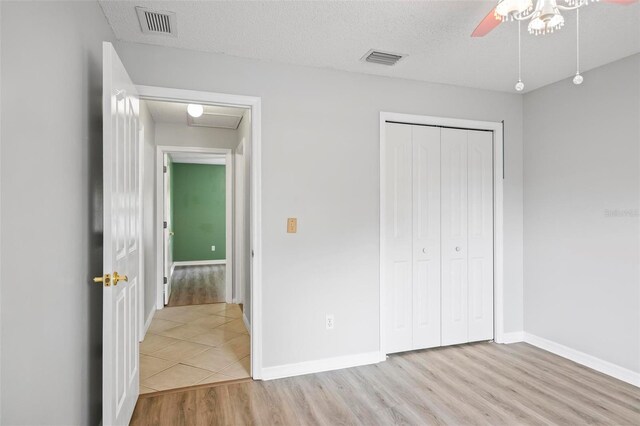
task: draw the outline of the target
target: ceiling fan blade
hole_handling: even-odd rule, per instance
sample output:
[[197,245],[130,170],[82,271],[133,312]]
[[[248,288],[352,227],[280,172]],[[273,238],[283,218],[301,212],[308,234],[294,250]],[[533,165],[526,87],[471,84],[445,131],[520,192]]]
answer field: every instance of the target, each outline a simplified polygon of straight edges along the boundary
[[639,0],[602,0],[603,2],[616,4],[627,5],[628,5],[639,2],[637,1]]
[[491,31],[500,24],[503,22],[496,18],[495,12],[495,8],[490,11],[478,25],[475,29],[471,35],[471,37],[483,37]]

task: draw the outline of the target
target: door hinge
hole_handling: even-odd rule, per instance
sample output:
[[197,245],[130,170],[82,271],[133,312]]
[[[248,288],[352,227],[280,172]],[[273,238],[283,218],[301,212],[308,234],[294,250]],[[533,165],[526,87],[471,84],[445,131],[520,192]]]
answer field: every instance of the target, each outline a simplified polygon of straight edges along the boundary
[[254,256],[254,252],[255,251],[251,250],[251,255],[252,259]]
[[168,279],[167,277],[163,277],[163,283],[166,284],[168,283]]
[[167,229],[168,226],[167,221],[164,221],[163,224],[163,228],[166,229]]
[[167,173],[167,166],[163,166],[163,173]]

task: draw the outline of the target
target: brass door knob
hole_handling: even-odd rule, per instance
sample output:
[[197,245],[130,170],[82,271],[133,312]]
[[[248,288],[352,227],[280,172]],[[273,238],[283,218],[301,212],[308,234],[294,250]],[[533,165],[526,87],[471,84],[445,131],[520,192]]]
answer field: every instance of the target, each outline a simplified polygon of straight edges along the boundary
[[104,286],[110,286],[111,284],[111,275],[109,274],[105,274],[104,276],[94,277],[93,280],[96,283],[104,283]]
[[117,285],[119,281],[123,281],[128,282],[128,277],[125,275],[121,275],[117,272],[114,272],[113,275],[113,279],[114,285]]

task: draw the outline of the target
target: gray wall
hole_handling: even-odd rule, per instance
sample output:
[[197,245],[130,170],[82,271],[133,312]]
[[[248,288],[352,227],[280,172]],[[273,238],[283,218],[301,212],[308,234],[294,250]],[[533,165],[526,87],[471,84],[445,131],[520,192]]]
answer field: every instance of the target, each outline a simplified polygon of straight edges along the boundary
[[143,219],[142,228],[144,267],[144,311],[143,318],[145,323],[156,307],[157,286],[156,275],[156,250],[155,209],[156,205],[155,170],[156,155],[155,134],[155,123],[144,101],[140,101],[140,120],[144,128],[144,139],[142,148],[143,174],[142,188],[143,196]]
[[90,279],[102,273],[102,182],[101,73],[102,41],[115,39],[98,4],[94,2],[8,2],[2,1],[2,98],[1,218],[2,296],[1,317],[2,355],[2,424],[98,424],[101,414],[102,288]]
[[636,55],[585,73],[583,86],[575,87],[568,79],[527,94],[524,98],[525,179],[524,188],[524,285],[525,331],[640,373],[640,250],[638,236],[640,232],[640,218],[638,214],[640,187],[640,55]]
[[[388,111],[493,121],[505,120],[505,239],[506,331],[522,331],[522,97],[517,95],[273,63],[198,52],[120,42],[115,46],[135,83],[142,84],[258,96],[262,97],[262,115],[263,277],[264,366],[273,366],[379,350],[379,111]],[[286,217],[299,217],[298,234],[286,234]],[[336,326],[330,333],[325,330],[325,313],[334,313]]]

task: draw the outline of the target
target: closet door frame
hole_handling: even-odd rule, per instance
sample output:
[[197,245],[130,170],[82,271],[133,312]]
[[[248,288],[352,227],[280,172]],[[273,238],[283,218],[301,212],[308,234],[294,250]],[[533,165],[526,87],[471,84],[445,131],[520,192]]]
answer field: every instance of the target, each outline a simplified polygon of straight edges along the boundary
[[380,112],[380,204],[379,208],[380,216],[380,305],[379,309],[380,319],[380,352],[384,354],[388,353],[386,342],[386,286],[385,279],[386,239],[384,225],[386,219],[384,208],[386,200],[385,195],[387,191],[386,184],[386,123],[388,122],[412,125],[423,125],[475,130],[493,131],[493,160],[494,228],[494,237],[493,241],[494,255],[494,341],[498,343],[509,343],[505,337],[504,322],[503,254],[504,250],[503,217],[504,208],[503,191],[503,145],[503,124],[499,122],[480,121],[428,116],[413,115],[388,112]]

